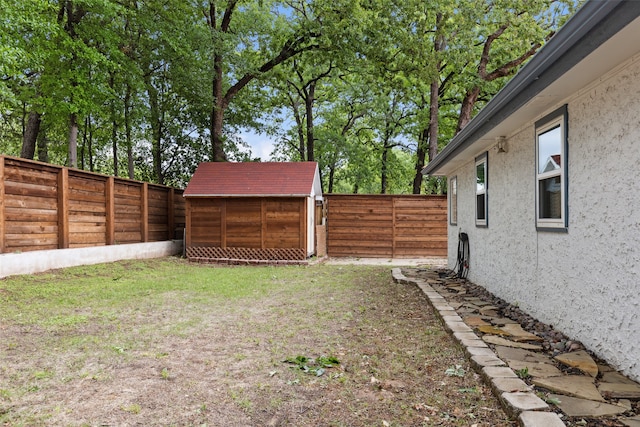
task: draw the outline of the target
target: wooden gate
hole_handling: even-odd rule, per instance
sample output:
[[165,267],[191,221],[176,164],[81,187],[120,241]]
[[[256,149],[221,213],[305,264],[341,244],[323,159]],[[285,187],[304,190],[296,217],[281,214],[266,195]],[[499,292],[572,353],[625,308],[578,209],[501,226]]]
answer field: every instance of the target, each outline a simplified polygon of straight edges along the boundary
[[373,257],[396,258],[423,257],[447,257],[447,196],[383,195],[332,195],[324,195],[327,205],[327,250],[330,257]]

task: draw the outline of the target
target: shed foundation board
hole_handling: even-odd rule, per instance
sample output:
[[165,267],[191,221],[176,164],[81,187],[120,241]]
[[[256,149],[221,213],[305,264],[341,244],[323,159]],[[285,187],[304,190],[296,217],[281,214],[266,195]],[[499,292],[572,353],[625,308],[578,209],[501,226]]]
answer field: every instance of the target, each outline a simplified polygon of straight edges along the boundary
[[38,273],[54,269],[85,265],[113,262],[126,259],[137,259],[156,258],[180,254],[182,250],[182,240],[176,240],[171,241],[129,244],[53,250],[34,251],[25,253],[0,254],[0,278],[14,275]]

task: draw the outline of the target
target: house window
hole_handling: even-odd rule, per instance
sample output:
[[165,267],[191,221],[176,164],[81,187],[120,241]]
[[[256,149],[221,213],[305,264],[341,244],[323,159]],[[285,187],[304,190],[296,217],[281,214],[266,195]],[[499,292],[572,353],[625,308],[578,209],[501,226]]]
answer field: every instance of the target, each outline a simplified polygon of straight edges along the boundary
[[449,196],[449,201],[450,225],[457,225],[457,177],[451,177],[448,190]]
[[544,230],[567,231],[567,181],[566,177],[567,151],[567,108],[564,106],[537,122],[535,126],[536,142],[536,226],[538,230]]
[[488,189],[488,157],[486,151],[484,154],[476,158],[475,166],[476,174],[476,226],[484,227],[488,226],[488,199],[487,195]]

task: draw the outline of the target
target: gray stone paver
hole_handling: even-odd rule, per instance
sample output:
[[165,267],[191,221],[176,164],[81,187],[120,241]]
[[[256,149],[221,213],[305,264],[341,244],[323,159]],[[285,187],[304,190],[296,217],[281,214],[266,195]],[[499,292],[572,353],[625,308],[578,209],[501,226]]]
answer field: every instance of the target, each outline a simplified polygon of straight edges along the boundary
[[564,423],[557,414],[550,412],[528,411],[524,411],[519,415],[518,420],[521,427],[563,427],[566,425]]
[[476,340],[480,340],[480,338],[473,332],[454,332],[453,336],[459,340],[467,339],[465,340],[471,340],[475,339]]
[[463,322],[461,321],[445,321],[445,327],[453,332],[473,332],[473,330]]
[[498,378],[495,377],[491,379],[491,387],[497,394],[501,394],[507,392],[526,392],[531,391],[532,388],[519,378],[512,378],[508,377]]
[[506,367],[486,367],[481,370],[481,372],[484,376],[489,379],[496,378],[517,378],[517,375],[510,368]]
[[480,348],[488,348],[487,344],[483,341],[480,339],[459,339],[460,344],[467,348],[471,347]]
[[506,404],[506,409],[509,414],[513,416],[516,416],[522,412],[527,411],[535,411],[548,410],[549,408],[548,404],[531,392],[506,392],[501,395],[501,397]]
[[475,355],[470,358],[472,364],[476,370],[480,371],[483,367],[492,366],[506,366],[505,362],[500,359],[494,355],[489,356]]

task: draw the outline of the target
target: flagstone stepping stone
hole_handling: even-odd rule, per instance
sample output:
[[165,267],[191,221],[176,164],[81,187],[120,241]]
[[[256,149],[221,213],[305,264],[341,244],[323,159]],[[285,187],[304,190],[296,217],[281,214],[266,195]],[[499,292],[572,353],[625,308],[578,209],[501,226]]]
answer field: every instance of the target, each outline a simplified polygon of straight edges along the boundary
[[495,318],[488,319],[491,323],[497,326],[503,326],[509,324],[519,324],[519,322],[513,320],[508,318],[502,317],[495,317]]
[[449,305],[455,309],[457,309],[461,307],[462,305],[462,303],[458,302],[450,302]]
[[472,327],[486,326],[490,326],[490,324],[482,319],[482,317],[478,316],[469,316],[464,318],[465,323]]
[[[610,370],[612,371],[607,371],[602,374],[600,381],[606,383],[616,383],[631,384],[635,385],[639,384],[616,371]],[[604,372],[601,369],[600,372]]]
[[489,305],[489,303],[484,300],[477,297],[465,297],[464,299],[465,301],[479,306],[484,305]]
[[514,341],[536,341],[540,342],[545,340],[543,338],[524,330],[519,324],[507,324],[499,328],[510,334],[510,335]]
[[500,346],[504,346],[522,349],[533,350],[543,350],[542,346],[536,344],[522,343],[511,341],[507,339],[493,335],[485,335],[481,338],[487,343],[492,344]]
[[583,350],[573,352],[561,354],[556,356],[555,359],[565,365],[576,368],[585,373],[593,377],[597,377],[599,371],[596,363],[588,353]]
[[[542,387],[557,393],[593,401],[604,401],[602,396],[594,384],[594,378],[581,375],[568,375],[556,377],[538,378],[534,376],[532,382],[537,386]],[[624,412],[624,408],[616,407],[620,409]]]
[[485,306],[480,306],[480,312],[484,314],[484,313],[495,312],[499,309],[498,307],[491,305],[483,305]]
[[597,417],[617,415],[625,412],[625,409],[618,406],[601,402],[561,395],[551,394],[550,397],[555,400],[559,401],[556,406],[561,409],[564,414],[571,417]]
[[495,317],[499,316],[498,312],[494,310],[481,309],[480,312],[483,316],[491,317]]
[[627,418],[623,418],[620,420],[625,426],[632,427],[640,427],[640,416],[637,416],[633,417]]
[[496,327],[492,325],[486,325],[482,326],[479,326],[477,329],[481,332],[486,334],[497,335],[506,336],[510,336],[511,334],[501,328]]
[[506,361],[509,367],[515,371],[526,370],[529,375],[535,379],[536,378],[562,377],[563,373],[553,365],[548,363],[542,363],[528,362],[517,360],[511,360],[507,359]]
[[496,346],[495,350],[499,357],[505,360],[510,360],[527,362],[534,363],[548,363],[552,360],[547,356],[543,354],[537,353],[523,349],[506,347],[502,346]]
[[616,383],[611,383],[601,382],[598,388],[601,394],[609,398],[622,399],[627,399],[640,400],[640,385],[636,384]]

